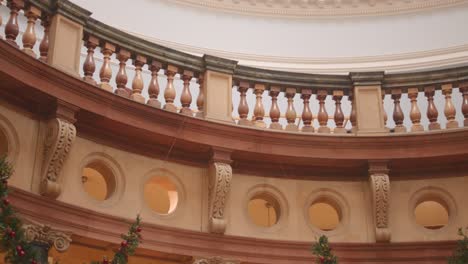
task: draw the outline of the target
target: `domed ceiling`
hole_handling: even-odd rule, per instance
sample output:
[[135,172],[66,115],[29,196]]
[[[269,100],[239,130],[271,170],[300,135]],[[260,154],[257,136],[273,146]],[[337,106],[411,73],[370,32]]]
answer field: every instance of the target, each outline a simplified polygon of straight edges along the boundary
[[341,16],[363,16],[393,14],[411,12],[435,8],[447,7],[465,3],[468,3],[468,0],[166,0],[166,1],[198,7],[214,9],[231,12],[253,15],[306,18],[321,18]]

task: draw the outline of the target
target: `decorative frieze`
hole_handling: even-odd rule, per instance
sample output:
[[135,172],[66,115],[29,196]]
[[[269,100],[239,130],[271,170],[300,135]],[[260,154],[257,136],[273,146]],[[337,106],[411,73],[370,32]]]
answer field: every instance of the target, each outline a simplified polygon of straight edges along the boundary
[[386,242],[390,241],[391,235],[389,227],[389,218],[390,196],[390,183],[388,173],[387,161],[369,161],[369,178],[372,202],[372,206],[374,222],[375,226],[375,235],[376,241],[381,242]]

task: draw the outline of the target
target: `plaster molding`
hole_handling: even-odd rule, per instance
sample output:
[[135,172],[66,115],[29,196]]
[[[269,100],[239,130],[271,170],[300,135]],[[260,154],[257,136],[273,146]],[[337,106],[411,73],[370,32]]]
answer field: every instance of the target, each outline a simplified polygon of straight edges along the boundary
[[353,17],[387,15],[393,15],[454,6],[468,3],[466,0],[407,0],[403,1],[391,0],[318,0],[301,0],[297,1],[285,0],[166,0],[166,1],[177,4],[191,7],[202,8],[218,11],[240,14],[244,15],[307,19],[313,19]]
[[295,57],[260,55],[227,51],[205,48],[160,39],[141,34],[136,32],[120,29],[125,32],[154,43],[199,56],[206,54],[210,55],[238,61],[238,65],[242,65],[273,70],[306,73],[337,74],[347,74],[353,71],[383,71],[390,73],[421,71],[426,70],[457,66],[466,65],[468,60],[468,44],[438,49],[387,55],[352,57],[325,57],[321,58],[305,57]]
[[53,246],[59,252],[65,252],[69,247],[72,241],[70,232],[61,231],[53,229],[50,225],[46,225],[35,223],[31,222],[31,223],[23,225],[23,229],[25,234],[26,240],[29,242],[35,242],[47,245],[50,247]]

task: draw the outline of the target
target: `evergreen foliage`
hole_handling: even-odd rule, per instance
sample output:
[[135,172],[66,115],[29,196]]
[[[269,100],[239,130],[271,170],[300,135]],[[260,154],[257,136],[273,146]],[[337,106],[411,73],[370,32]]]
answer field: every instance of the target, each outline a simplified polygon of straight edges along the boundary
[[468,237],[467,235],[468,231],[468,227],[466,227],[464,232],[462,228],[459,228],[458,233],[462,238],[457,242],[457,247],[455,251],[448,261],[449,264],[467,264],[468,262]]
[[337,257],[333,255],[332,250],[332,249],[329,245],[328,239],[327,236],[323,235],[319,238],[318,242],[314,243],[312,247],[312,252],[316,257],[316,263],[319,264],[336,264],[339,262],[338,261]]

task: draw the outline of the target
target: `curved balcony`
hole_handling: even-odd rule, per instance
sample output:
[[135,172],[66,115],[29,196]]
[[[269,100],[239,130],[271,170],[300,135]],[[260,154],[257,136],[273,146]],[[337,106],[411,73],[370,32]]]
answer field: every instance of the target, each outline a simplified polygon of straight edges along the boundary
[[[414,263],[435,260],[442,262],[453,247],[457,227],[466,222],[466,212],[462,207],[468,160],[468,67],[393,74],[382,72],[352,72],[347,75],[307,74],[267,70],[240,65],[235,61],[207,55],[200,57],[173,50],[133,36],[91,18],[89,12],[65,0],[54,1],[12,0],[7,2],[10,14],[5,26],[5,40],[0,40],[0,69],[1,87],[0,142],[6,142],[4,151],[17,168],[12,184],[18,189],[14,198],[24,216],[74,232],[77,242],[91,245],[90,239],[115,242],[123,225],[118,222],[141,211],[149,229],[146,250],[173,254],[171,258],[185,259],[194,256],[222,256],[248,263],[310,263],[307,243],[317,234],[328,233],[344,263],[359,263],[363,261],[398,261],[397,252],[406,255],[399,260]],[[436,200],[447,212],[448,223],[439,231],[421,229],[408,217],[421,203]],[[162,217],[149,209],[142,194],[154,175],[164,176],[153,183],[168,187],[169,212]],[[277,219],[271,227],[258,229],[248,220],[246,205],[256,199],[264,200],[274,208]],[[330,205],[337,212],[339,223],[333,230],[316,228],[304,215],[317,203]],[[108,188],[100,203],[91,199],[76,185],[85,184],[90,177],[82,175],[86,169],[100,172]],[[28,18],[23,30],[18,16]],[[215,217],[216,209],[229,212]],[[261,254],[252,249],[253,245],[261,249]],[[402,204],[408,206],[409,210],[398,208]],[[267,252],[270,245],[276,252]]]

